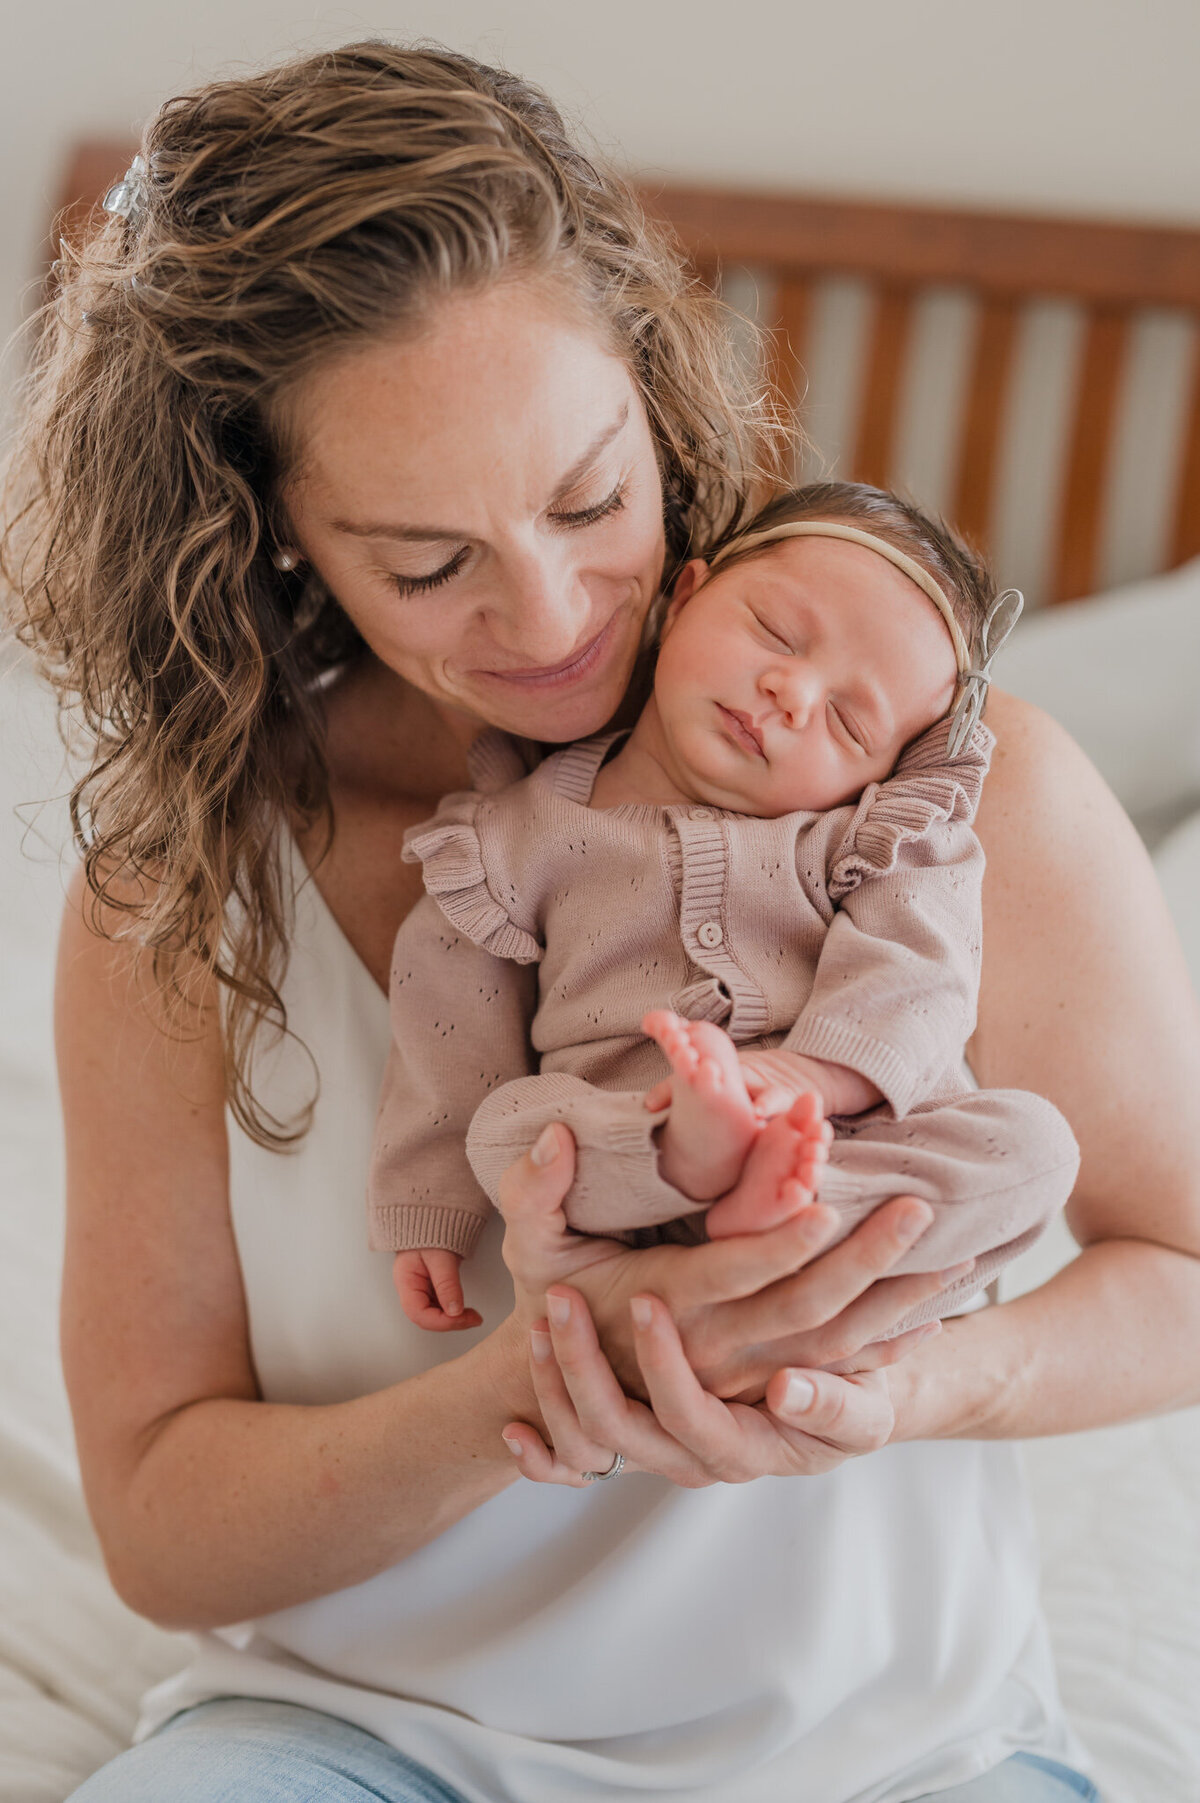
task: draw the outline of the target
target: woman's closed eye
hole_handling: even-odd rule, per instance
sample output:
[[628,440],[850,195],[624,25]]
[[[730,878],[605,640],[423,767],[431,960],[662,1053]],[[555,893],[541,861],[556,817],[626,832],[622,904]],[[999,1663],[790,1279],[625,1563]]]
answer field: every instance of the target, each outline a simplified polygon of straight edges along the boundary
[[549,517],[558,525],[574,528],[588,527],[620,511],[624,506],[627,488],[627,484],[622,482],[605,497],[592,505],[581,509],[552,511]]
[[470,547],[464,545],[442,566],[430,573],[418,576],[389,572],[389,577],[403,597],[428,592],[448,582],[459,573],[469,555]]
[[[444,564],[432,572],[418,576],[389,571],[389,578],[402,596],[411,596],[430,592],[451,581],[462,569],[470,554],[470,546],[464,545]],[[558,525],[576,529],[592,525],[620,511],[624,507],[627,484],[621,483],[608,495],[590,507],[568,511],[555,511],[548,516]]]

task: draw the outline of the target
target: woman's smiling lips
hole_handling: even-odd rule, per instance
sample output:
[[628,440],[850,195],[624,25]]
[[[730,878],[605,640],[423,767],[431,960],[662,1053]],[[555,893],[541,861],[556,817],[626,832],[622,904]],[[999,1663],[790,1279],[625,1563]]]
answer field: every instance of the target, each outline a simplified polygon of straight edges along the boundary
[[537,689],[553,686],[565,686],[591,673],[608,648],[620,610],[618,609],[601,630],[583,649],[565,662],[554,666],[518,668],[510,670],[476,670],[472,674],[522,687]]
[[730,709],[718,703],[719,712],[728,724],[730,735],[745,749],[766,762],[761,736],[754,726],[750,716],[735,710]]

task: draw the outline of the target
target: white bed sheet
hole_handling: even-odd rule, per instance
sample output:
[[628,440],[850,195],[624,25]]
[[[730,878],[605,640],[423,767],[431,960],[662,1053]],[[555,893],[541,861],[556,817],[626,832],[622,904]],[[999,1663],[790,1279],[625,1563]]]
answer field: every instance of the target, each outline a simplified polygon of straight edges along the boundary
[[[141,1691],[182,1661],[184,1643],[132,1617],[108,1586],[81,1500],[57,1356],[55,1313],[61,1230],[61,1151],[53,1082],[49,1013],[53,944],[61,896],[62,807],[47,808],[29,829],[13,815],[14,804],[61,790],[61,765],[46,703],[24,670],[8,671],[0,677],[0,1115],[4,1206],[0,1214],[0,1803],[57,1803],[85,1774],[124,1745]],[[1200,1410],[1028,1447],[1028,1460],[1045,1549],[1045,1592],[1067,1705],[1085,1741],[1095,1752],[1108,1803],[1197,1803],[1200,1782]],[[1038,1247],[1013,1280],[1029,1286],[1072,1248],[1065,1234]],[[1200,916],[1200,882],[1179,879],[1176,900]]]

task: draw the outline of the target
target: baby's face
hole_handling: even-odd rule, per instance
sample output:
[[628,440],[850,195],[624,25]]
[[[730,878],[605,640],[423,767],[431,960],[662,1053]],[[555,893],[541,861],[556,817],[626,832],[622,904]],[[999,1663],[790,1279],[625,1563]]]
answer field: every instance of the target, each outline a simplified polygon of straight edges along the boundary
[[710,576],[698,560],[682,572],[668,613],[654,682],[662,756],[683,792],[714,805],[763,818],[837,806],[889,774],[906,743],[949,711],[958,677],[954,650],[943,618],[921,589],[880,554],[846,541],[808,537],[783,540]]

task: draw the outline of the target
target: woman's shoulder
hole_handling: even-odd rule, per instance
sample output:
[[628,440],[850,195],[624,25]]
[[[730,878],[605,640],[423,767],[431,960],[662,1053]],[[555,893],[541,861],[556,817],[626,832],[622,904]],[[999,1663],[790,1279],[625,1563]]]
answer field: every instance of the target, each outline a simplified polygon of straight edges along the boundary
[[1134,830],[1107,783],[1069,732],[1048,714],[1025,699],[994,689],[988,699],[987,723],[995,739],[990,771],[984,784],[976,827],[991,857],[1002,847],[1007,857],[1052,856],[1082,842],[1101,847],[1128,841]]

